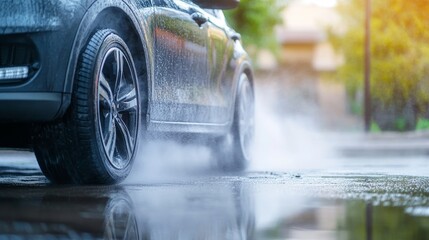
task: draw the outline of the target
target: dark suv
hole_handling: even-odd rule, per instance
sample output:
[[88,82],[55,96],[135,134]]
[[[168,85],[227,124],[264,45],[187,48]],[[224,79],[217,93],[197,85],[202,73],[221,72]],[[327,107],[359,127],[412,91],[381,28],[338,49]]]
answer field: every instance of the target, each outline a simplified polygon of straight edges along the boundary
[[175,135],[180,134],[206,136],[217,157],[219,168],[226,170],[242,170],[249,159],[249,147],[253,134],[254,95],[252,70],[249,58],[242,46],[239,34],[229,27],[221,10],[236,7],[238,0],[65,0],[4,0],[0,9],[0,147],[33,148],[43,173],[52,181],[60,183],[115,183],[125,178],[129,172],[136,155],[140,139],[150,132],[163,132]]

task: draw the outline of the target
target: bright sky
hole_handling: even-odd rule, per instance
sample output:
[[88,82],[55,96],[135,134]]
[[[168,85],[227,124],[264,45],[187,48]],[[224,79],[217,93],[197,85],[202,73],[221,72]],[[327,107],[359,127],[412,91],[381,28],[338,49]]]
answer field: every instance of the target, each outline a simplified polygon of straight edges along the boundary
[[336,6],[337,0],[294,0],[297,1],[303,1],[303,2],[315,4],[323,7],[332,7]]

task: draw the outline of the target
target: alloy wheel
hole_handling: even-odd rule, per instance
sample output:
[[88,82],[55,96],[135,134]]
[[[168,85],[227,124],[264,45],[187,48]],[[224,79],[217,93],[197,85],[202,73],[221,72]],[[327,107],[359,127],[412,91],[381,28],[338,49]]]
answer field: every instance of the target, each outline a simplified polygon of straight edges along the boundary
[[238,115],[239,119],[238,124],[239,135],[241,147],[245,159],[250,159],[251,145],[253,141],[255,120],[254,119],[254,97],[253,90],[250,84],[248,77],[244,73],[241,77],[241,83],[239,95],[240,96],[238,108]]
[[112,47],[106,54],[102,62],[98,82],[98,123],[105,152],[110,163],[117,169],[124,169],[130,163],[136,148],[139,116],[138,107],[138,101],[137,80],[130,61],[126,56],[123,50],[118,47]]

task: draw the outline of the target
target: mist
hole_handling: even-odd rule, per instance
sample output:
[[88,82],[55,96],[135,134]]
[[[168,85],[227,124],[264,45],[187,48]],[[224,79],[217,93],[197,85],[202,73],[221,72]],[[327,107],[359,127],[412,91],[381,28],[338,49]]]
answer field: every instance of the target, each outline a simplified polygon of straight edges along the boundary
[[258,84],[257,89],[256,111],[255,118],[256,118],[255,139],[253,150],[253,160],[249,170],[252,171],[295,171],[313,169],[318,169],[331,167],[337,164],[338,155],[334,145],[322,124],[323,120],[317,108],[317,103],[313,102],[295,90],[279,86],[275,82],[271,84]]
[[[255,121],[256,119],[255,137],[252,155],[252,161],[247,170],[251,172],[264,171],[285,171],[296,172],[334,167],[338,162],[337,152],[328,135],[323,129],[316,104],[294,90],[289,90],[278,86],[275,81],[270,83],[263,83],[257,82],[255,92],[256,98]],[[147,183],[173,181],[184,177],[215,174],[220,174],[212,170],[215,162],[209,148],[203,145],[187,144],[166,140],[151,140],[141,147],[132,171],[125,183]]]

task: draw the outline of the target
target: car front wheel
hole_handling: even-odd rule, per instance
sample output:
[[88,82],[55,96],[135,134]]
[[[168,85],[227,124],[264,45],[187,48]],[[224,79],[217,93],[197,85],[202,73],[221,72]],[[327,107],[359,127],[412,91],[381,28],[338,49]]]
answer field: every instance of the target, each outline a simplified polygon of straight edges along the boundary
[[136,154],[138,144],[140,124],[140,95],[137,74],[132,55],[127,45],[115,31],[110,29],[104,29],[96,32],[90,39],[80,56],[75,75],[74,86],[70,108],[64,117],[56,123],[47,124],[39,128],[34,138],[34,148],[37,159],[44,174],[53,182],[66,183],[91,184],[97,183],[106,184],[116,183],[124,179],[129,173]]

